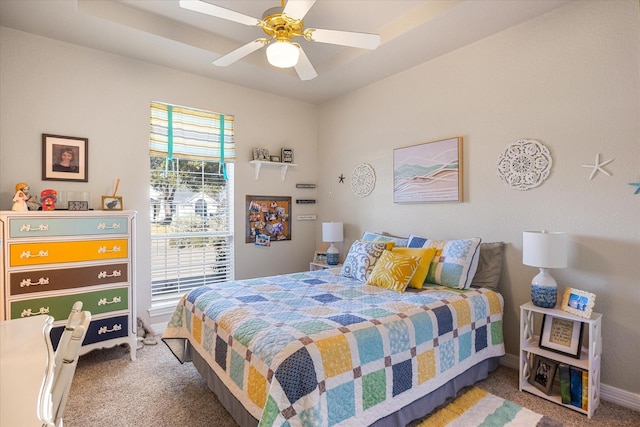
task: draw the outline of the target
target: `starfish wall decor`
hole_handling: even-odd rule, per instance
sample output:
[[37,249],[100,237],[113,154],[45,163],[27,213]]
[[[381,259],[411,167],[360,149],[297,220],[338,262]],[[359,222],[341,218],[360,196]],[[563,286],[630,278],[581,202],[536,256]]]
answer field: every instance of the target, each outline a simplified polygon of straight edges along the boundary
[[602,168],[604,166],[612,162],[615,159],[611,159],[601,162],[600,161],[600,155],[601,154],[597,153],[595,159],[594,165],[584,164],[580,166],[585,167],[593,169],[589,177],[589,180],[592,180],[597,173],[597,172],[601,172],[607,176],[611,176],[611,173]]
[[634,183],[629,183],[630,186],[635,186],[636,188],[633,194],[639,194],[640,192],[640,182],[632,182]]

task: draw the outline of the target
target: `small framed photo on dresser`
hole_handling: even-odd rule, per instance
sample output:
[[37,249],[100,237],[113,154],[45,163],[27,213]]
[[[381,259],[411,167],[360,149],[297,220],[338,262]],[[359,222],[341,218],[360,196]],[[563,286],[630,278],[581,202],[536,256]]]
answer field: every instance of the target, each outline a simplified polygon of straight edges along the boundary
[[107,210],[111,211],[118,210],[123,210],[122,196],[102,196],[102,210]]

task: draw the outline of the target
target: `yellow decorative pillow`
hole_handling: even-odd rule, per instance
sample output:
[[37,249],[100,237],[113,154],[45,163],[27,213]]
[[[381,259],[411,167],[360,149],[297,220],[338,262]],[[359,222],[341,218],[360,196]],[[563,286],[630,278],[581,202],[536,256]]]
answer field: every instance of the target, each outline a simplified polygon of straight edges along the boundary
[[393,290],[399,293],[404,292],[409,282],[415,273],[421,260],[420,257],[409,256],[385,250],[377,262],[367,281],[367,284]]
[[424,283],[428,273],[432,261],[435,256],[436,248],[418,248],[394,247],[392,250],[393,253],[397,253],[409,256],[420,257],[421,261],[414,275],[409,282],[408,287],[418,289],[422,289]]

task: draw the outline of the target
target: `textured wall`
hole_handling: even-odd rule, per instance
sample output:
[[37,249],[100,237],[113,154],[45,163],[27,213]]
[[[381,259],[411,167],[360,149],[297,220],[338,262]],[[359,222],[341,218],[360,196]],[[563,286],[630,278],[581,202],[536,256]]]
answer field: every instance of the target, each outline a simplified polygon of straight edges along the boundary
[[[640,39],[637,1],[619,2],[577,2],[321,106],[319,131],[321,214],[345,223],[346,246],[365,231],[387,231],[402,235],[418,233],[435,238],[482,237],[484,241],[507,241],[507,257],[500,288],[505,298],[505,328],[507,352],[517,355],[519,306],[530,299],[530,282],[538,269],[522,265],[522,230],[562,230],[570,234],[569,268],[552,271],[562,292],[567,285],[597,294],[595,311],[604,313],[602,382],[635,393],[640,393],[640,372],[636,367],[640,344],[640,334],[635,326],[640,322],[640,198],[627,183],[640,179]],[[457,136],[464,137],[464,203],[399,205],[393,203],[392,176],[392,149]],[[526,191],[511,190],[496,175],[496,160],[505,147],[521,138],[537,139],[551,149],[554,165],[550,177],[540,187]],[[367,162],[376,170],[377,184],[372,194],[364,199],[352,195],[348,183],[338,185],[337,178],[342,172],[349,177],[356,164]],[[597,152],[604,159],[616,159],[605,167],[612,175],[599,174],[589,182],[590,171],[580,165],[593,163]]]
[[[0,36],[0,210],[10,209],[15,183],[25,181],[38,193],[46,187],[64,191],[87,191],[91,193],[91,207],[99,207],[102,194],[111,194],[117,177],[121,179],[118,193],[123,196],[125,209],[138,210],[137,305],[141,313],[150,307],[149,184],[148,161],[149,127],[149,103],[153,100],[226,113],[235,115],[236,142],[238,147],[235,180],[236,278],[299,271],[306,268],[315,248],[314,236],[318,225],[316,221],[293,222],[293,241],[279,242],[267,248],[244,243],[245,228],[245,198],[246,194],[288,196],[309,198],[309,190],[296,190],[295,182],[314,182],[317,170],[315,159],[317,112],[314,106],[89,49],[1,27]],[[89,138],[89,183],[41,181],[41,133]],[[297,168],[291,168],[285,182],[281,182],[279,169],[263,169],[259,182],[254,179],[254,170],[249,164],[254,146],[276,151],[284,146],[293,147]],[[313,205],[302,208],[294,205],[294,215],[313,209]]]

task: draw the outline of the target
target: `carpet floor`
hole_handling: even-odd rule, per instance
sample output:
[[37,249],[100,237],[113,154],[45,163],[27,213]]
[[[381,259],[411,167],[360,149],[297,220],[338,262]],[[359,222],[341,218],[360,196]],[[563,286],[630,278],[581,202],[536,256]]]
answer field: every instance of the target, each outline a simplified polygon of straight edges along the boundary
[[[154,346],[146,346],[137,352],[137,359],[134,363],[129,359],[128,348],[121,346],[92,352],[80,357],[64,415],[64,427],[149,427],[153,426],[192,427],[237,427],[237,425],[202,379],[191,363],[181,365],[165,345],[161,342]],[[560,421],[566,426],[640,426],[640,413],[608,402],[602,402],[590,421],[586,416],[525,392],[518,392],[518,372],[502,366],[475,386],[553,419]],[[416,427],[422,420],[411,422],[408,427]]]

